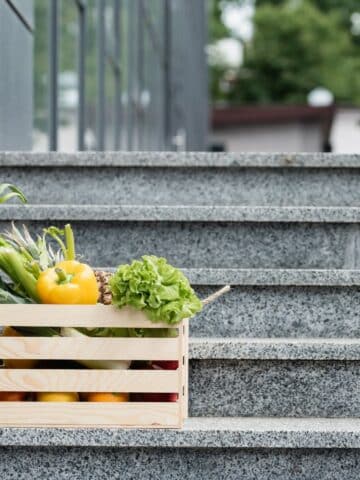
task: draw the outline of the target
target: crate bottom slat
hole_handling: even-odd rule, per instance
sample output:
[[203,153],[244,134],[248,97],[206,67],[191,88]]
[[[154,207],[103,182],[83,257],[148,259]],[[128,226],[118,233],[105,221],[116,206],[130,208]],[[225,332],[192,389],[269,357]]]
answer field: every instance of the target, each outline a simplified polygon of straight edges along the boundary
[[151,402],[147,403],[137,402],[108,403],[74,402],[0,402],[0,426],[29,427],[44,426],[61,427],[99,427],[104,426],[121,427],[181,428],[182,422],[180,415],[180,402]]

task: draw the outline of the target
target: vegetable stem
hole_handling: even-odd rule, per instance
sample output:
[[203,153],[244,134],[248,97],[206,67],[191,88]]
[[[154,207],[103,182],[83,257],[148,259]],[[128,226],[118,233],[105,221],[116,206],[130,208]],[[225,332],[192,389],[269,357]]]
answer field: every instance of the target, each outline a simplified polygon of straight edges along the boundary
[[66,252],[66,260],[75,260],[75,242],[73,232],[70,224],[66,224],[64,229],[65,231]]
[[63,283],[68,283],[69,279],[69,277],[63,269],[59,268],[55,268],[55,271],[58,277],[58,279],[59,283],[65,284]]
[[228,285],[227,285],[215,292],[213,294],[202,300],[202,304],[205,305],[206,305],[213,302],[215,300],[224,294],[230,291],[231,287]]

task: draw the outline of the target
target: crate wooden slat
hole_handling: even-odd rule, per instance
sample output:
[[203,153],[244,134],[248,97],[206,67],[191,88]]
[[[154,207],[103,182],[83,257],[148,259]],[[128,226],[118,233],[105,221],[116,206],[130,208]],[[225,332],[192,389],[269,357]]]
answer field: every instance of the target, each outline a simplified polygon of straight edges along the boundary
[[181,337],[183,345],[182,347],[183,353],[183,364],[181,370],[182,379],[181,379],[183,387],[183,405],[182,403],[183,411],[183,418],[188,418],[188,378],[189,366],[188,351],[189,329],[189,323],[188,318],[182,322],[182,328]]
[[0,337],[0,358],[7,359],[25,359],[88,360],[177,360],[179,355],[179,343],[177,338],[90,338],[78,337],[74,338],[52,337]]
[[80,370],[42,369],[10,369],[6,368],[0,370],[0,391],[12,391],[41,392],[54,391],[101,392],[161,392],[166,393],[177,392],[178,386],[178,374],[176,370],[143,370]]
[[127,307],[117,311],[114,307],[99,305],[0,305],[0,326],[25,326],[38,327],[43,326],[96,328],[100,327],[159,328],[177,328],[178,336],[174,338],[155,338],[51,337],[0,337],[0,359],[73,360],[165,360],[178,361],[178,370],[91,370],[84,368],[67,370],[59,369],[24,369],[4,368],[0,369],[0,391],[13,391],[36,392],[44,391],[158,393],[177,393],[178,402],[135,402],[111,403],[71,402],[67,403],[21,402],[0,402],[0,425],[29,426],[103,426],[169,428],[180,428],[187,413],[187,401],[188,325],[186,320],[173,327],[166,324],[150,322],[144,313]]
[[180,406],[178,402],[160,402],[138,403],[134,402],[114,403],[61,402],[57,403],[53,402],[46,403],[38,402],[0,402],[0,424],[10,426],[89,426],[155,427],[180,427],[182,422],[180,416]]
[[[119,314],[119,310],[112,306],[96,305],[43,305],[39,304],[27,305],[1,304],[0,309],[0,326],[5,326],[10,324],[13,326],[30,326],[35,327],[39,326],[70,327],[118,327],[147,328],[169,328],[169,324],[150,322],[143,312],[134,309],[130,307],[125,307],[121,309],[121,314]],[[31,311],[31,317],[28,316]]]

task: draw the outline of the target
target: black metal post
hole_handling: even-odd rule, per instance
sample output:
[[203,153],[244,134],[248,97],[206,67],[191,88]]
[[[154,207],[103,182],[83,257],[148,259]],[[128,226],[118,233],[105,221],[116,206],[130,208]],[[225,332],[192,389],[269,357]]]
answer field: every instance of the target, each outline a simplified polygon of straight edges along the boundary
[[171,114],[171,100],[172,96],[171,75],[171,52],[172,48],[171,25],[171,9],[170,0],[163,0],[164,8],[164,79],[164,125],[165,149],[173,149],[172,141],[173,131],[172,133]]
[[79,29],[78,48],[78,150],[81,151],[85,149],[85,142],[84,138],[85,130],[85,69],[86,47],[86,4],[84,0],[77,0]]
[[52,151],[56,151],[58,147],[58,54],[59,32],[58,26],[59,16],[59,5],[58,0],[50,0],[49,17],[48,21],[49,35],[49,53],[48,51],[49,59],[49,149]]
[[105,4],[104,0],[97,0],[97,150],[104,151],[105,143],[105,70],[106,66],[105,35]]
[[121,69],[120,65],[121,51],[121,13],[122,15],[120,0],[114,0],[114,63],[115,61],[114,70],[115,86],[114,119],[114,150],[120,150],[120,132],[122,120],[121,90]]

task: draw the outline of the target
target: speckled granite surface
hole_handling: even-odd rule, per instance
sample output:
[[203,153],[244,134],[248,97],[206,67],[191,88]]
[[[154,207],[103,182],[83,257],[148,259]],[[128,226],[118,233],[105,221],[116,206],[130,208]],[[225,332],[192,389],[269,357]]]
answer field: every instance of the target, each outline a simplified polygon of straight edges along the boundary
[[64,447],[44,448],[13,448],[5,447],[0,449],[0,467],[3,480],[86,480],[133,480],[138,478],[144,480],[182,480],[186,479],[195,480],[240,480],[290,480],[358,480],[360,465],[360,450],[300,450],[278,449],[272,450],[256,449],[163,449],[89,448],[68,448]]
[[226,339],[197,339],[191,338],[189,346],[190,368],[189,381],[190,403],[190,416],[291,416],[306,417],[310,416],[329,417],[360,417],[360,340],[356,339]]
[[191,416],[258,416],[321,417],[360,417],[360,400],[359,396],[360,374],[360,361],[349,361],[269,360],[191,360],[189,376],[190,388],[189,412]]
[[345,337],[360,337],[360,307],[359,270],[270,270],[256,269],[252,270],[234,269],[183,269],[200,297],[205,298],[224,284],[231,284],[233,289],[219,300],[209,305],[190,323],[191,335],[198,337]]
[[52,167],[37,166],[27,167],[0,167],[1,176],[9,182],[16,183],[26,192],[29,202],[33,204],[137,204],[174,205],[264,205],[360,206],[360,167],[355,169],[343,168],[269,168],[225,166],[209,166],[200,168],[196,166],[175,166],[178,162],[170,163],[164,167],[138,166],[80,166],[76,167],[62,166],[57,160]]
[[[56,222],[50,208],[45,219],[43,212],[38,217],[44,220],[36,222],[31,221],[25,210],[18,208],[16,212],[23,211],[17,217],[21,217],[31,230],[39,232],[45,226],[54,223],[63,226],[65,222],[71,221],[77,238],[78,251],[82,252],[84,259],[94,265],[116,266],[121,263],[125,263],[146,253],[167,257],[170,262],[179,267],[198,268],[206,267],[221,268],[285,268],[336,269],[345,268],[354,269],[360,266],[360,230],[358,224],[346,223],[288,223],[284,222],[268,223],[231,222],[131,221],[105,221],[91,220],[91,208],[86,219],[75,221],[64,208],[62,221]],[[1,220],[13,217],[9,207],[0,208],[0,230],[8,228],[10,222]]]
[[[330,338],[343,337],[360,338],[360,289],[357,285],[352,287],[280,286],[249,286],[235,285],[230,292],[217,301],[209,305],[190,322],[190,331],[192,336],[201,337],[321,337]],[[219,288],[215,286],[203,286],[193,285],[200,298],[205,298]]]
[[15,166],[19,165],[28,166],[122,166],[197,166],[201,167],[208,166],[240,166],[263,167],[332,167],[337,168],[341,167],[360,168],[360,155],[356,154],[297,153],[225,153],[191,152],[184,153],[178,152],[88,152],[67,153],[59,152],[54,153],[48,152],[41,153],[25,152],[0,152],[0,166]]

